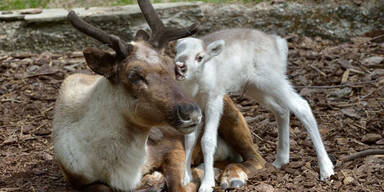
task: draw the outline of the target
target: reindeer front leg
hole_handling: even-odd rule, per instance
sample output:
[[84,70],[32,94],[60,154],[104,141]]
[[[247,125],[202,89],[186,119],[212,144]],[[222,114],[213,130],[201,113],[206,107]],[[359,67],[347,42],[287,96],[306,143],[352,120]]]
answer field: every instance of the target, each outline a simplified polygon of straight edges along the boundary
[[214,173],[214,156],[216,148],[217,142],[217,137],[219,124],[221,116],[223,109],[223,95],[219,95],[215,96],[210,96],[207,103],[205,110],[205,128],[204,133],[201,140],[202,150],[204,157],[204,176],[201,184],[198,192],[209,192],[213,191],[213,187],[215,186]]

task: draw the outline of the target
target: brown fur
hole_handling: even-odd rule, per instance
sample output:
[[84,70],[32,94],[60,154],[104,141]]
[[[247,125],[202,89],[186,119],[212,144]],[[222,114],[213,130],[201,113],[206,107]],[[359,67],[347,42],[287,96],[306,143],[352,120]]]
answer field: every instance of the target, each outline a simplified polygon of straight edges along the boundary
[[[133,117],[126,117],[126,126],[129,133],[124,135],[128,139],[138,134],[146,133],[150,131],[151,127],[164,125],[173,127],[172,131],[181,136],[178,131],[183,132],[183,127],[179,128],[177,124],[177,117],[175,111],[176,106],[181,105],[197,105],[191,98],[185,95],[181,87],[177,83],[174,78],[174,74],[170,67],[172,60],[168,57],[163,55],[159,55],[157,51],[153,52],[160,61],[151,64],[141,60],[135,56],[135,50],[142,49],[154,50],[151,46],[145,42],[135,44],[136,49],[131,53],[133,55],[122,61],[115,61],[113,56],[104,51],[93,48],[84,50],[87,63],[93,70],[103,74],[110,80],[111,86],[120,87],[125,87],[127,95],[136,99],[137,106],[134,108],[135,120],[130,119]],[[67,180],[76,188],[86,191],[92,190],[101,192],[107,190],[105,186],[101,186],[97,183],[93,183],[84,178],[80,175],[74,174],[68,169],[61,165],[62,171]],[[172,161],[178,154],[177,149],[183,148],[181,142],[178,148],[173,147],[173,144],[163,149],[164,153],[162,157],[157,157],[173,166],[163,168],[163,171],[172,176],[167,180],[174,180],[173,177],[178,177],[181,175],[173,175],[169,173],[175,172],[173,167],[177,165],[178,161]],[[100,76],[80,74],[70,76],[63,84],[63,87],[67,86],[70,87],[74,84],[78,84],[90,87],[100,78]],[[177,188],[171,188],[175,191],[185,190],[182,185]],[[128,77],[133,72],[140,77]],[[161,164],[158,163],[153,165],[161,168]],[[102,66],[105,64],[110,64],[114,66]],[[160,143],[159,146],[168,146]],[[139,78],[137,81],[133,78]],[[178,185],[170,185],[175,187]]]
[[[179,135],[190,133],[201,120],[201,110],[191,97],[185,95],[181,86],[176,82],[171,60],[163,51],[164,46],[170,41],[189,36],[196,32],[198,25],[194,24],[187,28],[175,29],[166,28],[157,15],[149,0],[139,0],[138,4],[152,31],[151,37],[143,30],[138,31],[135,40],[128,43],[118,37],[107,33],[89,24],[82,19],[73,11],[69,11],[67,18],[76,29],[108,46],[114,50],[115,54],[95,48],[85,48],[83,53],[87,63],[91,70],[104,77],[81,75],[72,75],[64,81],[57,100],[53,128],[53,139],[56,155],[66,179],[77,188],[87,191],[97,191],[102,192],[116,190],[130,190],[137,184],[141,170],[147,155],[145,149],[148,135],[152,127],[163,126],[172,126]],[[180,175],[171,175],[179,169],[178,163],[184,159],[178,159],[183,152],[182,143],[170,142],[170,146],[166,139],[165,142],[154,141],[160,153],[155,152],[152,157],[163,162],[159,164],[152,160],[149,169],[161,168],[174,191],[182,191],[184,187],[175,182]],[[76,141],[86,138],[92,132],[96,133],[87,142],[69,143],[68,140],[72,139]],[[72,134],[76,128],[82,128],[83,135],[79,133]],[[84,156],[93,158],[84,160],[84,164],[79,163]],[[108,108],[110,115],[105,116],[104,108]],[[82,148],[96,150],[72,150],[77,147]],[[121,157],[127,153],[132,156]],[[172,136],[168,134],[168,138],[172,141]],[[85,165],[92,167],[91,171],[87,172],[90,168]]]
[[[182,134],[171,128],[166,126],[152,129],[147,143],[149,156],[144,173],[149,175],[153,170],[158,170],[164,174],[168,190],[172,192],[192,192],[197,190],[198,183],[191,183],[187,186],[183,186],[182,182],[185,164],[185,152],[183,144],[184,138]],[[242,163],[222,162],[217,162],[214,166],[224,170],[221,178],[238,178],[239,169],[243,171],[250,177],[255,176],[256,170],[264,167],[265,161],[258,152],[257,146],[253,144],[251,134],[244,118],[230,98],[227,95],[224,100],[225,106],[219,129],[219,135],[230,145],[241,154],[244,160]],[[104,186],[100,187],[100,183],[91,184],[80,176],[72,174],[66,170],[61,166],[66,179],[77,188],[85,190],[90,189],[101,192],[106,190]],[[153,191],[156,186],[159,188],[163,186],[163,180],[157,181],[148,176],[143,178],[142,184],[138,189],[139,191],[144,190],[150,186]],[[198,142],[193,155],[193,164],[197,165],[203,162],[203,156],[201,152],[200,142]]]
[[242,156],[245,161],[240,165],[237,166],[240,167],[247,173],[248,177],[252,177],[257,169],[262,169],[265,165],[265,161],[259,153],[257,145],[253,144],[251,133],[244,118],[241,113],[236,107],[235,105],[227,95],[224,99],[225,100],[224,111],[220,123],[219,131],[219,135],[235,149]]
[[[265,164],[265,161],[259,153],[257,145],[253,144],[251,133],[244,118],[229,96],[225,96],[224,102],[225,106],[219,129],[220,136],[243,157],[244,161],[240,163],[226,162],[215,162],[215,167],[224,170],[221,179],[239,178],[239,171],[245,172],[249,178],[255,175],[258,169],[264,168]],[[149,164],[147,164],[147,171],[156,169],[160,169],[165,176],[168,188],[168,190],[172,192],[187,191],[196,191],[198,184],[195,182],[185,187],[182,185],[185,163],[185,151],[183,145],[184,137],[170,128],[161,128],[156,131],[156,134],[151,134],[148,142],[150,157]],[[199,141],[193,152],[193,165],[198,165],[203,162],[203,156],[201,150],[200,142]],[[195,170],[196,177],[202,174],[197,172],[202,170]],[[163,135],[159,139],[159,132]],[[195,180],[199,180],[197,177]]]

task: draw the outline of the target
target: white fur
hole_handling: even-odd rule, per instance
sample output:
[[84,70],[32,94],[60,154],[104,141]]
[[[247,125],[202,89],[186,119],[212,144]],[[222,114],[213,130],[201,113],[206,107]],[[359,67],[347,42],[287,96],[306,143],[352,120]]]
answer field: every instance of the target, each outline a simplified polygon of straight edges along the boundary
[[[130,116],[130,112],[135,105],[134,101],[123,94],[124,88],[120,88],[112,87],[109,81],[103,77],[98,77],[96,81],[91,84],[85,83],[83,75],[76,75],[68,76],[64,82],[59,95],[56,105],[56,110],[53,125],[53,140],[56,157],[63,166],[73,174],[83,175],[90,183],[97,181],[101,181],[107,183],[112,187],[119,190],[126,191],[133,189],[140,180],[141,176],[141,170],[146,160],[146,142],[148,137],[148,133],[132,133],[128,128],[125,118]],[[123,113],[127,117],[122,117]]]
[[136,54],[136,58],[147,63],[152,64],[158,64],[160,61],[160,59],[157,52],[154,50],[146,46],[144,46],[138,43],[133,44],[137,47],[137,50],[135,54]]
[[[235,29],[216,32],[200,39],[192,38],[187,38],[177,41],[177,54],[175,60],[178,66],[187,65],[187,71],[182,78],[185,89],[195,98],[205,113],[206,121],[205,131],[202,138],[202,144],[204,156],[205,174],[199,192],[211,191],[214,185],[213,164],[213,155],[215,151],[219,122],[223,108],[223,97],[225,93],[239,91],[246,87],[246,94],[251,96],[271,110],[276,117],[278,126],[279,140],[277,147],[276,161],[273,163],[277,168],[289,162],[289,117],[291,110],[304,125],[311,137],[318,157],[321,179],[324,180],[334,174],[333,167],[322,142],[315,119],[307,101],[297,94],[290,84],[286,75],[288,47],[286,40],[278,36],[265,34],[257,30],[245,29]],[[187,161],[196,141],[196,132],[185,137]],[[205,58],[199,63],[196,59],[199,54]],[[186,177],[190,174],[190,164],[187,164]],[[217,49],[209,49],[214,44],[218,45]],[[212,50],[222,52],[212,54]],[[188,180],[183,182],[188,183]]]

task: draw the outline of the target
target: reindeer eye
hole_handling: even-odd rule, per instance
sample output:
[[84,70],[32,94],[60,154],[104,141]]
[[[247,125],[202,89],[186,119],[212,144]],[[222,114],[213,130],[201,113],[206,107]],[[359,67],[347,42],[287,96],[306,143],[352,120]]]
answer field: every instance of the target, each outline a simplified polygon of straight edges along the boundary
[[196,61],[201,62],[203,60],[203,56],[199,55],[197,55],[195,59]]
[[132,83],[136,83],[141,82],[147,83],[146,79],[138,72],[133,70],[134,71],[132,71],[128,74],[128,78]]

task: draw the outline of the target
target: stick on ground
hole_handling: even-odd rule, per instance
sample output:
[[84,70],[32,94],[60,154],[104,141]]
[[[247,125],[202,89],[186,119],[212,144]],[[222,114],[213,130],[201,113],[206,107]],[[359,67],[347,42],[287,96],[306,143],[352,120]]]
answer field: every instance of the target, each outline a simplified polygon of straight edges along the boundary
[[384,155],[384,149],[367,149],[369,150],[365,150],[360,152],[354,153],[343,158],[342,159],[343,162],[345,162],[353,160],[358,158],[362,158],[370,155]]

